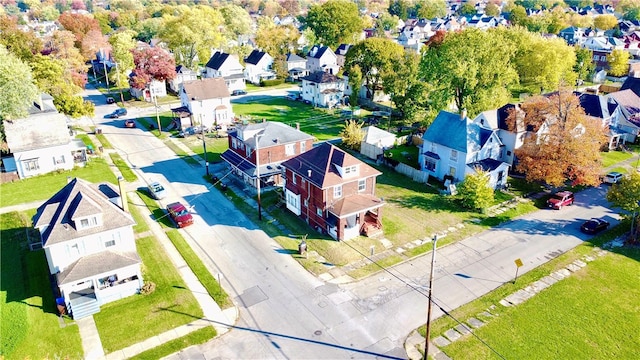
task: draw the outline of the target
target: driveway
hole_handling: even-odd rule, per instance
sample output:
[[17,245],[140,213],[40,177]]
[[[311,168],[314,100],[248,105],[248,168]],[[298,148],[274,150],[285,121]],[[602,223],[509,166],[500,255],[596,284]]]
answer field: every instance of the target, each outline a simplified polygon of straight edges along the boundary
[[[402,344],[410,331],[424,323],[427,303],[425,294],[430,266],[430,256],[420,257],[355,283],[339,285],[324,282],[310,275],[285,251],[234,207],[227,198],[203,180],[204,168],[200,166],[193,167],[180,159],[157,138],[141,129],[124,129],[119,120],[95,118],[114,147],[130,162],[141,179],[165,183],[169,196],[161,201],[163,205],[178,199],[194,207],[195,224],[181,231],[239,308],[240,319],[232,331],[203,345],[189,348],[168,358],[187,359],[196,357],[208,359],[276,359],[406,358]],[[608,209],[603,197],[606,188],[593,188],[576,195],[576,204],[560,211],[542,210],[439,250],[437,256],[434,296],[438,304],[449,311],[484,294],[513,279],[515,272],[514,260],[520,258],[524,264],[519,273],[527,272],[590,238],[579,233],[579,223],[591,217],[606,217],[614,225],[618,217]],[[433,315],[441,314],[436,307]]]

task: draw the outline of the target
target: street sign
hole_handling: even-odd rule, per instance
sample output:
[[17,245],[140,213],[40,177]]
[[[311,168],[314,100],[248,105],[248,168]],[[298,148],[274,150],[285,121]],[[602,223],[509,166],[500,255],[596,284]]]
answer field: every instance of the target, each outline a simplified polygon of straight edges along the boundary
[[519,258],[515,260],[515,263],[518,268],[523,266],[523,263],[521,259]]

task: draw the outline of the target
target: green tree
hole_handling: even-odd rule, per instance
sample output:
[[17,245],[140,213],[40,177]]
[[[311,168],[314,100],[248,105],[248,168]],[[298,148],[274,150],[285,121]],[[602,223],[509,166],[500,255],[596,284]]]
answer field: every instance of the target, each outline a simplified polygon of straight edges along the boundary
[[42,52],[43,46],[42,41],[32,32],[25,32],[19,29],[16,19],[8,16],[2,16],[0,19],[0,45],[4,45],[5,48],[23,61],[28,62],[38,53]]
[[522,146],[514,152],[519,160],[516,170],[525,174],[528,182],[543,181],[554,186],[560,186],[568,180],[577,185],[594,186],[600,184],[600,176],[602,169],[602,161],[600,155],[601,146],[606,143],[608,128],[602,126],[600,120],[586,116],[578,98],[569,90],[563,89],[550,96],[533,96],[521,104],[522,113],[512,110],[507,119],[510,129],[529,129]]
[[353,66],[358,65],[367,88],[372,94],[382,86],[383,75],[391,70],[393,63],[400,60],[404,52],[402,46],[390,40],[381,38],[368,38],[349,48],[345,61],[345,72],[350,73]]
[[22,61],[15,55],[11,53],[2,45],[0,45],[0,95],[0,119],[9,120],[19,118],[27,115],[27,111],[39,93],[38,89],[33,83],[32,73],[30,67]]
[[458,197],[461,201],[464,207],[474,210],[478,210],[482,212],[486,211],[490,207],[494,200],[494,191],[490,184],[490,178],[488,173],[477,168],[475,173],[466,175],[464,180],[457,186]]
[[353,43],[363,31],[364,26],[356,4],[347,0],[329,0],[321,5],[313,5],[308,12],[306,20],[306,24],[315,34],[319,42],[327,46],[334,48],[343,43]]
[[453,100],[458,109],[467,109],[471,117],[483,111],[501,106],[508,102],[512,98],[508,88],[517,82],[518,78],[513,63],[513,59],[516,49],[512,43],[506,40],[500,31],[491,30],[485,31],[473,28],[445,35],[444,40],[441,44],[429,46],[423,53],[420,66],[420,77],[434,86],[429,95],[431,104],[435,108],[447,108]]
[[458,9],[458,13],[463,16],[471,16],[476,14],[477,12],[475,5],[475,2],[469,1],[470,2],[466,2]]
[[628,177],[624,177],[616,184],[612,185],[607,194],[607,201],[611,202],[614,206],[626,211],[621,215],[631,219],[631,238],[633,242],[638,242],[638,234],[640,229],[637,225],[637,217],[640,210],[640,174],[636,172],[632,172]]
[[396,16],[403,20],[407,20],[410,16],[411,4],[408,0],[394,0],[389,3],[389,6],[387,10],[390,15]]
[[210,7],[200,5],[190,8],[186,8],[180,15],[167,18],[164,26],[158,35],[165,42],[175,55],[175,59],[189,68],[193,68],[198,62],[205,63],[208,61],[211,55],[211,49],[221,48],[224,43],[224,36],[219,30],[224,23],[223,18],[219,11]]
[[423,121],[425,117],[425,110],[429,109],[428,96],[428,84],[415,75],[419,73],[420,55],[412,52],[405,52],[400,60],[393,62],[391,70],[385,73],[383,80],[383,86],[385,93],[389,94],[392,101],[397,110],[400,110],[405,120],[418,121]]
[[512,25],[518,25],[526,27],[528,22],[528,16],[524,7],[517,5],[513,7],[512,7],[509,13],[509,21],[510,21]]
[[294,26],[290,25],[275,25],[270,18],[262,17],[258,22],[258,28],[256,32],[255,39],[256,45],[264,51],[268,53],[275,58],[277,55],[285,55],[290,52],[296,47],[300,34]]
[[494,3],[490,3],[486,5],[485,10],[485,14],[488,16],[492,16],[496,17],[499,16],[501,11],[499,6]]
[[363,78],[361,69],[359,65],[355,63],[349,70],[348,77],[349,81],[349,85],[351,89],[350,99],[350,105],[353,107],[358,105],[359,97],[359,92],[362,85],[362,78]]
[[602,30],[607,30],[615,28],[618,24],[618,22],[617,18],[613,15],[607,14],[603,15],[600,15],[595,17],[593,21],[594,21],[594,26],[599,29]]
[[227,35],[233,35],[234,40],[239,36],[249,34],[251,31],[251,26],[253,22],[248,12],[243,8],[237,5],[229,4],[220,8],[220,11],[224,19],[228,33]]
[[365,135],[364,131],[362,129],[362,124],[355,120],[348,120],[340,134],[344,145],[354,150],[359,151],[363,140]]
[[616,76],[623,76],[627,74],[629,70],[629,63],[630,55],[627,51],[620,49],[615,49],[607,56],[607,60],[609,67],[609,74]]
[[417,17],[427,19],[442,18],[446,16],[448,8],[447,3],[443,0],[418,0],[415,5]]
[[136,42],[134,38],[135,32],[131,30],[125,30],[116,33],[109,37],[109,42],[112,49],[111,54],[113,59],[117,65],[109,74],[111,83],[114,83],[120,91],[121,102],[124,102],[124,98],[122,89],[128,87],[128,74],[134,67],[134,62],[132,50],[136,48]]
[[574,67],[574,71],[577,75],[579,79],[587,80],[593,72],[595,68],[595,66],[592,61],[593,55],[592,51],[590,49],[584,48],[578,45],[574,45],[574,50],[576,54],[576,62]]

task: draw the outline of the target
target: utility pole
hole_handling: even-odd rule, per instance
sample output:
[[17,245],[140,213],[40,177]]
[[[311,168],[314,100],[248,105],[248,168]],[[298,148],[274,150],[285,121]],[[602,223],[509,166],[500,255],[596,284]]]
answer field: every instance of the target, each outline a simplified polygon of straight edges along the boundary
[[200,114],[200,122],[202,139],[203,143],[203,147],[205,164],[206,175],[208,178],[209,174],[209,164],[207,158],[207,151],[206,146],[205,135],[204,126],[202,120],[202,114]]
[[258,217],[260,221],[262,221],[261,206],[260,181],[259,168],[259,141],[261,137],[257,132],[255,136],[256,146],[256,169],[257,191],[257,195],[258,213]]
[[433,239],[432,261],[431,265],[429,285],[428,304],[426,330],[425,350],[423,359],[426,360],[428,359],[429,346],[430,340],[431,320],[432,304],[432,295],[434,275],[435,260],[436,252],[436,248],[438,237],[436,234]]
[[158,133],[160,137],[162,135],[160,119],[159,118],[158,106],[157,101],[157,96],[151,87],[150,85],[150,93],[154,100],[154,103],[156,115],[158,129]]
[[121,98],[121,103],[124,104],[124,99],[123,94],[122,87],[120,83],[120,79],[121,75],[119,72],[118,63],[115,61],[114,61],[116,69],[117,82],[118,82],[117,86],[118,86]]
[[107,86],[108,94],[110,94],[110,88],[109,84],[107,68],[106,64],[106,60],[103,60],[104,72],[106,84]]

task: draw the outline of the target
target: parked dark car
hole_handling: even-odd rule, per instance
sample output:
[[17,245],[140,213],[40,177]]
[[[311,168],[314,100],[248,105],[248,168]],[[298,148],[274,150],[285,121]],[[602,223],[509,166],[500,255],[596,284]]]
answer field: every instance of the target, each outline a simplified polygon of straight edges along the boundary
[[112,97],[107,97],[106,100],[107,104],[113,104],[115,103],[115,99]]
[[233,90],[231,94],[231,96],[234,96],[245,95],[248,93],[244,90],[236,89],[238,90]]
[[179,228],[182,228],[187,226],[193,224],[193,217],[189,212],[186,207],[179,202],[175,202],[167,205],[167,210],[169,215]]
[[124,108],[118,108],[113,112],[109,114],[105,115],[105,118],[117,118],[128,115],[127,114],[127,110]]
[[134,120],[132,119],[128,119],[124,121],[124,127],[127,128],[135,128],[136,126],[136,124]]
[[609,227],[610,223],[602,219],[596,218],[591,218],[591,219],[584,222],[581,226],[581,231],[587,234],[596,234],[601,231],[605,230]]

